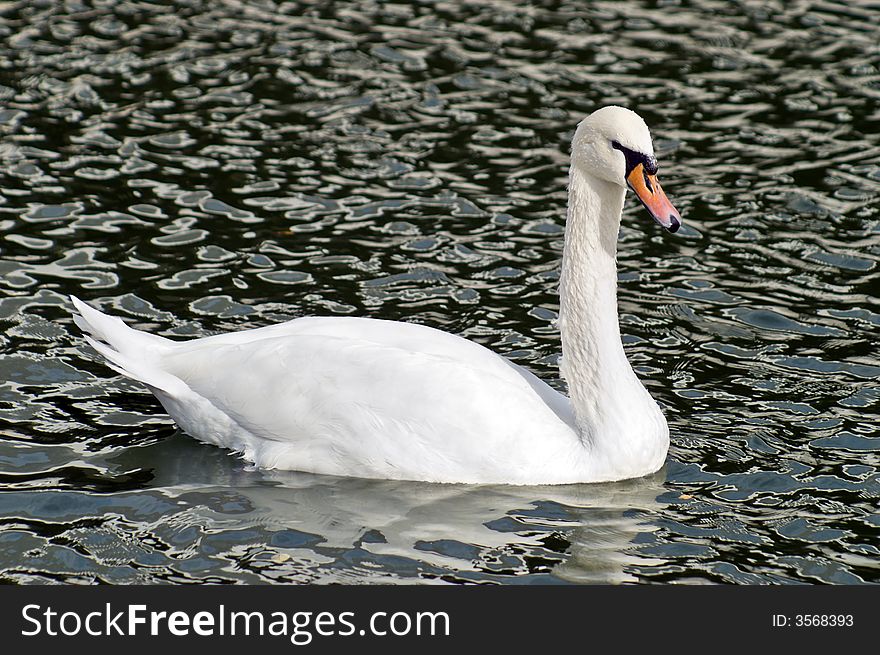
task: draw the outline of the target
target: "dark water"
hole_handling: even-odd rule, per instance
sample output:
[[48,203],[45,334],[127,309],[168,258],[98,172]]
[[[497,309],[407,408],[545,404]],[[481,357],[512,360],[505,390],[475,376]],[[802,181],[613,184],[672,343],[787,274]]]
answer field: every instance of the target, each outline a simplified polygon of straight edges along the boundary
[[[880,237],[880,5],[848,2],[351,2],[191,1],[174,3],[26,1],[0,8],[0,582],[498,582],[855,583],[880,581],[880,388],[878,269]],[[577,120],[610,102],[634,107],[653,128],[665,187],[686,219],[677,235],[664,234],[630,199],[620,237],[620,301],[627,352],[670,420],[672,445],[667,467],[654,477],[617,484],[527,488],[449,486],[253,471],[224,451],[196,443],[177,432],[150,394],[95,362],[71,323],[65,294],[74,292],[140,327],[171,337],[207,335],[312,314],[368,315],[438,326],[490,346],[559,386],[556,281],[565,205],[567,145]]]

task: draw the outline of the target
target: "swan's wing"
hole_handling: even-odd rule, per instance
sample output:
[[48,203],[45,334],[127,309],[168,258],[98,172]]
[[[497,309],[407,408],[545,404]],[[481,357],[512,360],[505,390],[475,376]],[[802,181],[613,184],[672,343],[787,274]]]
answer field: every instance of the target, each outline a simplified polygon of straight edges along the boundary
[[[253,437],[248,457],[263,466],[372,477],[414,477],[427,480],[486,479],[498,453],[521,453],[522,475],[534,476],[542,461],[554,455],[554,448],[575,449],[573,432],[544,400],[556,392],[491,351],[453,335],[417,325],[355,318],[300,319],[278,326],[181,343],[163,358],[162,368],[184,382],[196,394]],[[507,460],[497,479],[517,481],[517,464]]]
[[217,335],[200,341],[205,344],[245,344],[268,338],[312,336],[336,337],[352,341],[362,341],[410,352],[447,357],[493,374],[508,377],[505,366],[515,371],[562,421],[574,427],[574,416],[568,398],[555,390],[531,372],[478,344],[453,334],[422,325],[375,319],[347,317],[307,317],[258,329]]

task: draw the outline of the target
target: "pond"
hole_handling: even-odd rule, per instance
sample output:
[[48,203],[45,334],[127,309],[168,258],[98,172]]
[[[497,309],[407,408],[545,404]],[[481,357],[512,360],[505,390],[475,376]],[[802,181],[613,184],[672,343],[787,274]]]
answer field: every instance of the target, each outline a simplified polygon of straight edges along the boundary
[[[145,1],[99,2],[21,0],[0,9],[0,583],[831,583],[880,582],[880,305],[880,9],[843,2],[401,2]],[[71,321],[71,292],[143,329],[176,339],[201,336],[312,315],[370,316],[430,325],[467,337],[505,355],[560,390],[557,279],[566,205],[568,147],[577,121],[606,103],[638,110],[652,129],[665,189],[684,217],[678,234],[663,232],[630,196],[621,227],[618,262],[621,330],[629,359],[668,418],[672,441],[666,466],[652,477],[611,484],[536,487],[439,485],[256,470],[221,449],[198,443],[178,431],[148,390],[101,365]]]

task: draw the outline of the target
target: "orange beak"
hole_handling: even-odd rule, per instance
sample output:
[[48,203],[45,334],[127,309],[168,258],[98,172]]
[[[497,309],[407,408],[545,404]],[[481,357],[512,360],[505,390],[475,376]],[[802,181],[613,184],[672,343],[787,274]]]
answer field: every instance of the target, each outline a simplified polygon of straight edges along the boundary
[[638,163],[631,171],[627,177],[627,183],[654,219],[662,226],[671,232],[675,232],[681,227],[681,217],[668,198],[658,182],[656,175],[648,174],[643,163]]

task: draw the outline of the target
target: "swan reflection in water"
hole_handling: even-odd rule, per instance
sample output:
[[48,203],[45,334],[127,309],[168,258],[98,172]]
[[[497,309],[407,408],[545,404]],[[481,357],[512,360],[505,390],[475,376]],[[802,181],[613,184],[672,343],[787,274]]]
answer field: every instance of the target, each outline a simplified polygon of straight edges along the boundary
[[[644,478],[604,484],[529,486],[440,484],[327,476],[288,471],[254,470],[221,451],[195,443],[181,434],[148,446],[128,449],[111,460],[119,468],[149,470],[154,477],[147,487],[175,499],[177,509],[154,524],[156,531],[192,535],[191,543],[176,545],[188,552],[199,552],[202,539],[213,534],[211,550],[228,545],[228,553],[212,553],[210,557],[236,559],[236,553],[265,546],[260,565],[243,578],[246,582],[422,582],[434,580],[516,582],[516,574],[547,571],[548,575],[529,576],[530,582],[620,583],[637,581],[627,567],[650,564],[652,560],[638,554],[632,542],[636,536],[656,530],[650,519],[659,507],[657,497],[664,492],[665,470]],[[241,570],[230,561],[226,568],[241,580]]]

